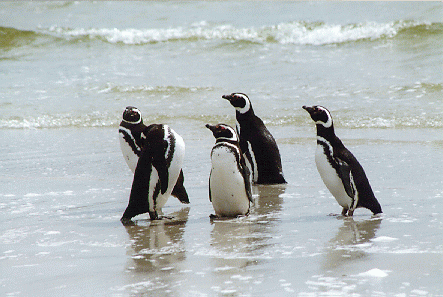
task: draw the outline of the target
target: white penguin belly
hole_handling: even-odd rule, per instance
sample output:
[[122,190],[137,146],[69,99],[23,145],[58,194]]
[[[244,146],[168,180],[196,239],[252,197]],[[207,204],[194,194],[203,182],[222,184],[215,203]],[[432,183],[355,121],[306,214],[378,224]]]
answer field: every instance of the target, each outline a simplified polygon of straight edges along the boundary
[[245,215],[249,210],[249,200],[246,193],[244,181],[242,174],[239,172],[236,159],[234,155],[227,148],[219,147],[212,152],[212,168],[209,183],[213,207],[217,215],[222,216],[232,216]]
[[352,198],[348,196],[346,192],[342,181],[335,170],[328,161],[328,160],[324,152],[324,149],[322,145],[317,145],[315,160],[318,171],[324,183],[328,189],[335,198],[340,205],[348,209],[352,207]]
[[[185,150],[185,144],[182,137],[173,130],[172,129],[167,129],[167,126],[165,126],[165,141],[169,137],[175,137],[175,144],[174,151],[171,162],[168,169],[168,188],[164,195],[170,196],[176,183],[183,165]],[[166,156],[171,148],[169,146],[166,152]],[[170,131],[172,135],[168,135],[168,130]]]
[[[165,133],[164,139],[168,141],[169,145],[165,153],[165,158],[166,158],[170,150],[174,149],[172,157],[171,162],[168,168],[168,186],[166,192],[163,194],[159,193],[156,200],[156,210],[160,210],[165,205],[171,194],[174,188],[182,168],[184,157],[185,149],[185,145],[182,137],[172,130],[165,125],[164,129]],[[175,139],[175,144],[174,148],[171,148],[171,143],[170,141],[173,136]],[[154,167],[152,173],[158,179],[158,174]]]

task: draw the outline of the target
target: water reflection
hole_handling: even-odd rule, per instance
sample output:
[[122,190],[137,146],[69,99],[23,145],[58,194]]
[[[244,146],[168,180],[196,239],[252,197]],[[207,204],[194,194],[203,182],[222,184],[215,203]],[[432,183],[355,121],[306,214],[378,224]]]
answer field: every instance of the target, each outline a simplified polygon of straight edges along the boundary
[[285,193],[286,189],[286,185],[271,185],[261,186],[262,185],[253,187],[255,194],[256,190],[258,193],[258,197],[254,201],[254,207],[252,211],[253,215],[263,215],[267,216],[269,215],[278,214],[282,210],[283,200],[284,199],[280,196]]
[[212,220],[213,228],[210,241],[212,258],[211,259],[213,283],[218,284],[212,289],[218,293],[238,295],[254,281],[249,272],[252,266],[258,265],[263,262],[272,257],[273,253],[272,248],[276,244],[275,239],[277,230],[276,226],[280,219],[280,213],[283,207],[283,199],[281,196],[286,190],[285,186],[280,185],[278,186],[254,186],[253,190],[255,195],[254,203],[249,216],[235,219],[216,220]]
[[130,255],[133,263],[129,264],[129,269],[138,272],[152,272],[160,270],[172,270],[176,268],[179,263],[185,260],[185,251],[183,237],[185,226],[188,218],[189,206],[172,214],[173,219],[167,219],[156,221],[152,221],[148,220],[144,221],[138,220],[135,225],[129,226],[125,226],[127,232],[132,242],[130,249],[127,250]]
[[343,226],[339,228],[336,236],[329,241],[327,248],[326,258],[323,264],[323,269],[328,270],[333,269],[355,260],[361,259],[367,256],[365,249],[370,245],[369,241],[375,237],[376,233],[380,226],[382,219],[380,218],[372,218],[372,219],[359,222],[355,222],[352,217],[343,218]]
[[251,235],[251,223],[247,222],[247,218],[240,218],[238,219],[234,219],[216,220],[212,221],[214,227],[211,233],[211,238],[210,245],[215,248],[214,251],[214,266],[216,271],[221,271],[224,269],[228,270],[234,268],[243,268],[255,262],[251,259],[248,259],[253,248],[253,243],[254,239]]
[[279,217],[278,213],[282,210],[283,199],[279,196],[285,192],[286,186],[254,186],[253,191],[258,192],[258,196],[254,200],[254,205],[249,216],[236,219],[220,219],[211,221],[214,227],[211,233],[211,245],[215,254],[214,261],[214,270],[218,272],[228,271],[234,269],[244,268],[252,264],[257,264],[260,259],[266,258],[266,249],[273,245],[272,241],[275,237],[275,223]]

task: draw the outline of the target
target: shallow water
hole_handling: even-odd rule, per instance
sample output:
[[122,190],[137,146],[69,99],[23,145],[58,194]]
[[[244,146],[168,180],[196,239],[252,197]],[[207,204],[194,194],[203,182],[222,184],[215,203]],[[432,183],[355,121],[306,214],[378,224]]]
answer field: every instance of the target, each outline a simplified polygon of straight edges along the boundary
[[[443,274],[443,193],[442,14],[443,4],[434,2],[388,3],[195,2],[187,3],[138,2],[18,3],[0,3],[2,42],[0,49],[0,133],[3,144],[0,149],[0,296],[240,296],[443,296],[441,281]],[[215,140],[203,124],[222,122],[234,125],[234,111],[220,95],[241,90],[249,95],[257,114],[263,119],[279,144],[287,185],[253,187],[255,203],[248,217],[210,222],[209,215],[214,212],[208,198],[209,154]],[[184,206],[172,197],[162,211],[175,219],[151,223],[146,215],[137,216],[135,226],[123,226],[119,220],[127,205],[132,177],[120,153],[117,128],[125,105],[135,105],[142,110],[146,122],[167,122],[186,141],[185,184],[192,204]],[[357,209],[353,218],[338,217],[341,209],[322,183],[314,165],[315,127],[301,105],[322,104],[331,109],[338,135],[362,164],[385,214],[373,218],[369,210]]]

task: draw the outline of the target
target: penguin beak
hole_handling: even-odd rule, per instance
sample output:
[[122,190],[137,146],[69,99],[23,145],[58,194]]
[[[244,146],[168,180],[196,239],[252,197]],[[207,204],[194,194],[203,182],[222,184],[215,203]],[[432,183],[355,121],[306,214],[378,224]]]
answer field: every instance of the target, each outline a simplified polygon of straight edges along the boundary
[[204,126],[213,132],[215,131],[216,126],[214,125],[215,126],[208,124],[207,124]]
[[301,107],[304,109],[310,114],[313,112],[313,108],[311,107],[305,106]]
[[233,97],[230,95],[222,95],[222,98],[227,100],[230,101],[231,101]]

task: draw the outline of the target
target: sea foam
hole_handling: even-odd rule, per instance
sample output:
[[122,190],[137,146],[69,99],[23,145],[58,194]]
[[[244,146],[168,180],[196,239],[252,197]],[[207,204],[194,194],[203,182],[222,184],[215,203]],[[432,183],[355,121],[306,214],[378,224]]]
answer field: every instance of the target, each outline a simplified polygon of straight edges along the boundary
[[245,41],[256,43],[274,43],[304,45],[320,45],[337,44],[362,40],[376,40],[382,38],[391,38],[397,35],[400,31],[419,26],[430,26],[431,24],[412,21],[394,21],[385,23],[369,22],[354,24],[331,24],[320,22],[308,22],[298,21],[282,23],[274,25],[258,27],[236,27],[230,24],[213,24],[203,21],[185,27],[181,26],[173,28],[129,28],[125,29],[113,28],[69,28],[53,26],[47,29],[40,29],[45,33],[54,34],[58,37],[64,37],[71,40],[80,39],[102,40],[111,43],[120,43],[128,45],[137,45],[164,42],[210,40]]
[[358,274],[358,276],[369,277],[384,277],[388,276],[388,274],[386,270],[381,270],[377,268],[375,268],[368,271]]

